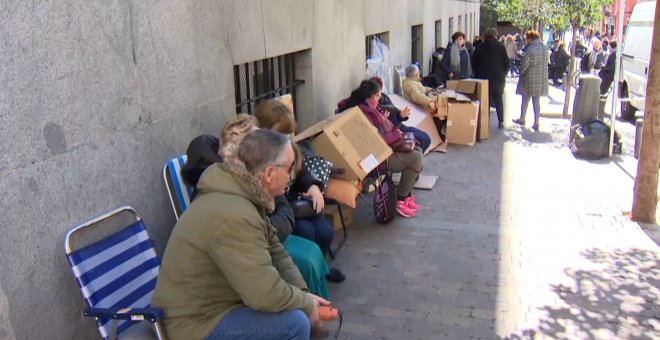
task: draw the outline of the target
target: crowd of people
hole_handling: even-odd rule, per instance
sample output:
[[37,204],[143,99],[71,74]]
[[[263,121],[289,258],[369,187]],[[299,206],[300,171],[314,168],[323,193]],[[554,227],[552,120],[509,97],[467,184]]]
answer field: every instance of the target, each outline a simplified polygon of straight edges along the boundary
[[[296,132],[296,122],[290,108],[278,99],[269,99],[257,105],[254,116],[241,114],[227,123],[218,137],[206,135],[193,139],[187,151],[188,161],[180,172],[186,184],[194,188],[190,204],[172,231],[164,254],[153,303],[166,311],[165,328],[171,339],[305,339],[328,336],[320,319],[319,306],[330,305],[327,282],[341,283],[346,277],[339,269],[328,266],[327,259],[334,236],[334,229],[321,213],[325,208],[324,184],[307,164],[310,158],[318,157],[306,143],[294,143],[290,137]],[[396,107],[383,90],[383,82],[379,77],[362,80],[349,96],[337,103],[337,113],[357,106],[394,152],[384,163],[392,173],[402,173],[396,189],[396,211],[401,217],[412,218],[420,208],[412,189],[423,167],[423,156],[432,143],[426,132],[403,124],[410,116],[410,107]],[[489,80],[489,93],[497,112],[499,127],[503,126],[503,93],[507,74],[511,71],[512,55],[520,48],[512,35],[499,42],[497,30],[485,30],[483,38],[475,39],[472,52],[462,32],[454,33],[450,44],[438,56],[438,67],[450,79],[480,78]],[[531,100],[535,117],[532,129],[539,129],[540,96],[548,94],[547,53],[537,31],[529,31],[524,35],[525,41],[517,92],[523,98],[520,118],[515,123],[524,125],[527,108]],[[440,136],[445,142],[446,117],[437,111],[435,88],[425,86],[417,65],[408,65],[402,87],[404,97],[433,116]],[[587,67],[605,70],[609,61],[595,54],[587,54]],[[298,215],[291,202],[306,200],[314,213],[308,216]]]
[[[269,99],[257,105],[254,116],[241,114],[226,124],[219,137],[204,135],[194,139],[187,150],[188,160],[181,173],[186,184],[194,187],[190,205],[182,215],[171,233],[163,258],[156,290],[152,302],[166,311],[165,326],[169,339],[304,339],[325,337],[329,334],[320,321],[319,306],[330,304],[326,281],[341,283],[346,277],[338,268],[328,267],[326,260],[334,235],[334,229],[321,213],[324,208],[324,183],[310,173],[305,160],[313,152],[304,145],[292,142],[291,136],[296,130],[295,119],[289,107],[277,99]],[[424,150],[431,142],[423,131],[401,125],[410,115],[410,108],[397,108],[382,92],[382,80],[378,78],[363,80],[350,96],[338,103],[339,112],[357,106],[378,130],[385,141],[394,148],[394,154],[385,162],[391,171],[402,173],[396,192],[397,212],[403,217],[413,217],[420,208],[413,195],[413,186],[422,168]],[[318,216],[297,216],[291,205],[292,200],[307,198]],[[416,141],[409,151],[396,147],[404,137],[404,131],[413,135]]]

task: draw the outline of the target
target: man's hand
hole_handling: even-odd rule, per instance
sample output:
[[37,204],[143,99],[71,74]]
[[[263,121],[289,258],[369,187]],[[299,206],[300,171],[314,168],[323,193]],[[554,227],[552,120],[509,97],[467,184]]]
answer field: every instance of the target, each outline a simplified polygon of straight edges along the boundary
[[452,79],[453,79],[454,73],[452,72],[451,71],[448,75],[449,78]]
[[330,302],[322,298],[311,293],[307,293],[309,297],[313,300],[314,304],[314,309],[313,307],[312,313],[309,317],[311,326],[320,326],[322,325],[322,321],[320,319],[319,315],[318,306],[323,305],[330,305]]
[[436,102],[434,101],[430,101],[428,105],[431,110],[435,110],[436,108]]
[[401,117],[405,119],[410,117],[410,112],[411,112],[410,108],[406,106],[401,111]]
[[303,197],[310,198],[312,199],[313,207],[317,213],[320,213],[324,208],[324,199],[319,187],[317,185],[314,185],[310,186],[307,192],[303,194]]

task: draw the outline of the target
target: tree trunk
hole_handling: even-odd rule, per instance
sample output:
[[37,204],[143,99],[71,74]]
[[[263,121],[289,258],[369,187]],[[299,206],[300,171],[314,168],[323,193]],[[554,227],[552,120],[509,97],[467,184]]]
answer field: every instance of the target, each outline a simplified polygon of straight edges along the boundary
[[576,44],[577,38],[577,32],[578,26],[572,23],[572,41],[570,55],[571,55],[567,77],[565,84],[565,98],[563,110],[563,118],[568,118],[568,114],[572,82],[573,74],[575,67]]
[[660,166],[660,67],[655,62],[660,60],[660,37],[658,30],[658,22],[660,22],[660,6],[656,6],[655,21],[651,55],[647,85],[644,119],[644,123],[638,167],[634,190],[634,197],[632,211],[632,220],[645,223],[656,223],[656,218],[658,179],[658,173]]

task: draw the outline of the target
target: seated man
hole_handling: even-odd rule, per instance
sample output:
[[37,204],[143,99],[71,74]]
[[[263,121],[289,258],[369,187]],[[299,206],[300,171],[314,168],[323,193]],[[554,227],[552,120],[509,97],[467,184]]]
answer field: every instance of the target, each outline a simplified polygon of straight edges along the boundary
[[239,146],[236,160],[213,164],[203,173],[198,183],[198,195],[181,217],[172,232],[163,258],[153,303],[164,308],[166,316],[164,323],[169,339],[240,339],[262,333],[270,339],[310,339],[310,326],[320,325],[318,306],[329,302],[308,292],[304,280],[279,241],[275,230],[268,221],[267,216],[274,208],[273,198],[283,194],[295,165],[295,159],[290,140],[284,135],[270,130],[257,130],[247,135]]
[[415,65],[410,65],[405,69],[406,77],[402,83],[402,89],[404,98],[415,103],[423,108],[430,114],[434,115],[434,120],[437,130],[444,143],[434,150],[442,151],[446,151],[445,136],[442,129],[446,123],[446,117],[441,117],[435,116],[437,114],[436,97],[431,94],[433,89],[423,86],[421,82],[419,68]]

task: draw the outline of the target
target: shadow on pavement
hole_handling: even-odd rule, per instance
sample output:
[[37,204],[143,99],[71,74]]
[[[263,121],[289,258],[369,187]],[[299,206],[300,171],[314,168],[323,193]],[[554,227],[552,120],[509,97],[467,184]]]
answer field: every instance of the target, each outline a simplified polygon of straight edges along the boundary
[[582,255],[598,269],[594,270],[576,270],[566,267],[565,274],[572,280],[571,284],[552,284],[551,289],[559,299],[562,306],[546,306],[539,308],[544,315],[536,328],[527,329],[520,334],[511,334],[503,339],[524,339],[540,337],[561,338],[576,336],[581,338],[658,339],[660,335],[660,260],[656,252],[642,249],[612,250],[604,250],[595,248],[584,251]]

